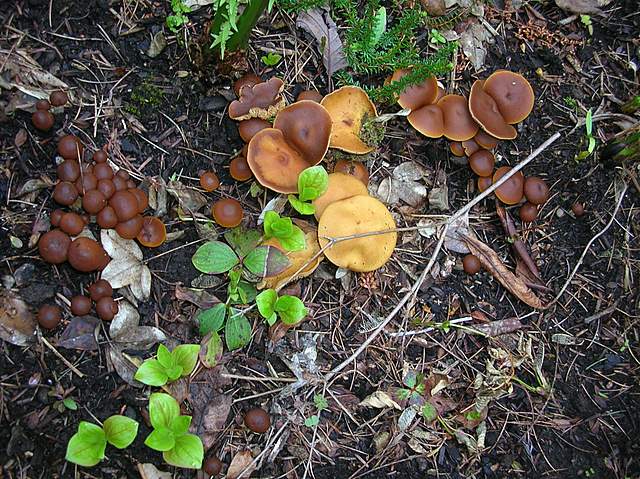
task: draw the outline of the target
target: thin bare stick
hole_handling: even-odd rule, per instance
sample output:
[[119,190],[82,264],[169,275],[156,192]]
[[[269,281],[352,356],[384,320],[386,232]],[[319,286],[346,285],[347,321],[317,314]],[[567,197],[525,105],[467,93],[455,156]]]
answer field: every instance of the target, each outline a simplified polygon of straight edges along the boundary
[[416,294],[432,268],[443,245],[448,229],[454,222],[468,213],[470,209],[488,196],[511,177],[523,168],[560,137],[560,133],[558,131],[543,143],[526,158],[507,173],[498,181],[468,203],[447,220],[440,234],[439,240],[433,253],[429,261],[418,279],[409,291],[404,296],[389,314],[361,345],[357,350],[341,363],[324,376],[324,380],[329,381],[347,366],[365,350],[385,328],[404,306]]
[[60,353],[57,350],[43,335],[40,339],[69,369],[79,377],[83,378],[85,375],[80,371],[72,364]]

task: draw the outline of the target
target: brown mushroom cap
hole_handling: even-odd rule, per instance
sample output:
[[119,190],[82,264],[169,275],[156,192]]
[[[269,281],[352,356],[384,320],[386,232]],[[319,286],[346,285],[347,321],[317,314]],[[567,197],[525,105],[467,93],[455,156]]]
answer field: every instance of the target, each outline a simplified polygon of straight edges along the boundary
[[492,174],[495,163],[495,159],[494,154],[487,150],[481,149],[469,157],[469,165],[473,172],[482,177],[488,177]]
[[538,205],[545,203],[549,197],[549,189],[545,181],[538,177],[532,176],[526,178],[524,185],[524,193],[528,201],[533,204]]
[[298,95],[296,99],[296,101],[308,100],[313,101],[319,103],[321,102],[323,98],[322,94],[315,90],[302,90]]
[[317,103],[307,100],[293,104],[281,111],[276,117],[274,123],[274,128],[268,128],[261,131],[253,137],[249,144],[247,152],[247,162],[257,180],[264,186],[280,193],[297,193],[297,178],[303,170],[320,162],[328,149],[331,131],[331,119],[324,107]]
[[437,106],[442,110],[444,123],[444,136],[455,141],[463,141],[471,139],[478,131],[479,126],[474,120],[469,112],[467,99],[460,95],[446,95],[438,101]]
[[[336,238],[365,233],[396,229],[395,222],[390,212],[382,202],[370,196],[360,195],[334,202],[327,207],[319,221],[318,230],[319,245],[323,248],[330,242],[327,238]],[[393,231],[388,233],[366,236],[338,242],[325,250],[325,256],[335,265],[355,271],[362,272],[372,271],[384,265],[392,255],[397,239],[397,233]]]
[[62,217],[59,225],[61,230],[70,235],[75,236],[79,234],[83,230],[85,226],[85,222],[81,216],[75,213],[71,212],[66,212]]
[[247,428],[254,432],[259,433],[263,433],[267,432],[271,425],[271,421],[270,416],[264,409],[260,408],[255,408],[246,412],[244,418],[244,423]]
[[142,189],[135,187],[137,188],[129,188],[128,191],[130,193],[136,198],[138,206],[138,213],[143,213],[149,205],[149,201],[148,196]]
[[50,215],[50,222],[52,226],[57,227],[58,227],[62,218],[65,213],[65,211],[61,209],[55,209]]
[[60,264],[66,261],[68,257],[68,252],[71,240],[67,234],[58,229],[54,229],[42,235],[38,243],[38,248],[40,256],[48,263],[55,264]]
[[328,175],[328,186],[326,191],[320,196],[312,201],[315,208],[315,214],[316,219],[320,219],[328,206],[335,202],[358,195],[368,195],[367,187],[360,180],[353,176],[343,173],[335,172]]
[[143,223],[142,228],[138,234],[137,237],[138,242],[144,246],[153,248],[161,245],[166,240],[166,229],[164,223],[159,218],[151,216],[143,217]]
[[131,218],[125,221],[122,221],[116,225],[115,229],[119,236],[124,239],[133,239],[137,237],[142,229],[143,225],[143,219],[140,214],[136,214]]
[[533,222],[537,218],[538,212],[538,206],[529,202],[527,202],[519,208],[519,213],[520,219],[524,222]]
[[74,184],[70,182],[65,181],[61,181],[55,186],[54,191],[52,196],[54,200],[59,204],[67,206],[73,204],[78,196],[78,191]]
[[531,112],[533,108],[535,96],[532,88],[528,81],[521,75],[514,72],[503,70],[497,70],[484,81],[483,90],[494,99],[502,116],[507,123],[512,124],[518,123],[524,120]]
[[366,186],[368,185],[369,177],[369,173],[363,162],[357,161],[340,160],[336,162],[334,168],[334,172],[347,174],[355,177],[358,179]]
[[51,93],[49,98],[50,102],[53,106],[61,106],[65,105],[68,101],[68,97],[66,92],[59,90],[51,92]]
[[230,161],[229,170],[230,174],[235,180],[240,181],[245,181],[253,177],[253,174],[248,164],[247,159],[243,156],[239,156]]
[[489,176],[485,177],[479,177],[477,182],[478,186],[478,191],[483,192],[493,184],[493,180],[492,176]]
[[475,255],[471,254],[467,254],[463,259],[463,268],[466,273],[470,275],[473,275],[479,272],[481,268],[481,264],[479,259]]
[[410,124],[419,132],[423,135],[430,138],[440,138],[444,133],[444,118],[442,110],[436,105],[427,105],[411,112],[407,118]]
[[63,181],[75,182],[80,175],[80,166],[77,160],[65,160],[56,167],[56,173],[59,179]]
[[96,214],[102,210],[106,205],[107,201],[103,193],[100,190],[94,189],[92,190],[86,191],[82,199],[82,206],[84,210],[88,213],[92,214]]
[[252,118],[260,118],[266,120],[278,113],[286,104],[284,99],[281,93],[284,88],[284,84],[281,79],[274,77],[267,81],[256,84],[252,86],[246,85],[240,90],[239,99],[232,102],[229,106],[229,118],[236,120],[244,120]]
[[70,307],[71,311],[74,315],[79,316],[87,315],[91,311],[92,303],[90,298],[86,296],[80,295],[72,297]]
[[117,216],[114,210],[111,206],[106,206],[98,212],[96,219],[98,224],[101,228],[110,229],[115,228],[119,221]]
[[450,149],[451,153],[455,156],[461,157],[465,156],[465,151],[463,147],[461,142],[450,142]]
[[507,123],[501,113],[495,100],[483,90],[483,80],[476,80],[471,89],[469,97],[468,106],[469,111],[474,120],[481,126],[483,130],[492,136],[499,139],[514,139],[517,135],[516,129]]
[[[512,205],[520,202],[523,196],[524,178],[523,173],[519,171],[511,177],[503,184],[494,191],[499,200],[508,205]],[[512,167],[504,166],[497,169],[493,176],[493,183],[495,183],[503,176],[511,170]]]
[[205,171],[200,175],[199,179],[200,185],[205,191],[210,192],[216,190],[220,186],[220,182],[218,177],[215,172],[211,171]]
[[[432,76],[419,85],[412,86],[407,88],[399,95],[397,103],[403,108],[412,110],[412,111],[424,106],[432,104],[436,102],[438,94],[438,88],[437,79]],[[409,69],[401,69],[394,72],[390,81],[397,81],[412,71]]]
[[252,119],[243,120],[239,122],[238,127],[238,131],[240,136],[244,142],[248,143],[255,134],[264,129],[271,127],[271,123],[265,120],[258,118],[250,118]]
[[[120,221],[126,221],[132,218],[138,214],[138,202],[136,197],[128,191],[117,191],[111,198],[109,201],[109,205],[113,208],[117,216]],[[133,237],[134,237],[138,234],[136,233]]]
[[102,193],[107,200],[112,197],[116,190],[112,180],[108,179],[100,179],[96,189]]
[[75,186],[78,191],[80,195],[84,195],[88,191],[97,189],[98,183],[97,179],[94,174],[90,172],[86,172],[75,182]]
[[60,323],[62,318],[60,308],[56,305],[44,305],[39,308],[37,316],[37,320],[40,326],[45,329],[53,329]]
[[35,106],[36,110],[40,110],[47,111],[51,108],[51,105],[49,101],[44,99],[43,99],[36,101]]
[[78,137],[71,135],[66,135],[60,139],[57,146],[57,150],[60,155],[61,156],[66,159],[81,159],[84,147]]
[[230,198],[225,198],[215,202],[212,207],[212,216],[219,225],[228,228],[232,228],[238,226],[242,221],[244,214],[241,204],[237,200]]
[[461,142],[461,144],[466,156],[469,157],[481,149],[481,147],[472,139],[471,139]]
[[36,110],[32,115],[32,123],[34,127],[41,131],[46,131],[50,130],[53,126],[55,122],[55,118],[52,113],[46,110]]
[[257,84],[264,82],[260,77],[252,73],[248,73],[234,82],[234,91],[236,96],[240,96],[241,89],[247,86],[252,87]]
[[477,134],[475,135],[473,139],[480,147],[485,149],[490,150],[496,147],[498,143],[498,139],[490,135],[483,130],[479,130]]
[[110,283],[104,279],[100,279],[90,285],[88,289],[90,294],[91,299],[95,302],[99,300],[104,297],[111,297],[113,294],[113,289]]
[[92,158],[95,163],[103,163],[107,162],[108,157],[105,151],[101,149],[95,151],[92,157]]
[[112,320],[114,316],[118,313],[119,308],[117,302],[115,302],[113,298],[109,297],[103,297],[96,302],[96,312],[101,319],[107,321]]
[[358,154],[367,154],[375,148],[364,143],[360,137],[360,132],[365,119],[377,117],[377,109],[364,90],[355,86],[345,86],[323,97],[321,104],[328,112],[332,121],[332,126],[330,146],[349,153]]
[[77,270],[83,272],[90,272],[98,269],[105,264],[108,258],[102,246],[93,239],[85,237],[79,237],[72,241],[68,253],[68,260],[72,267]]
[[98,180],[107,179],[112,179],[114,175],[113,169],[106,163],[96,163],[93,169],[93,173]]

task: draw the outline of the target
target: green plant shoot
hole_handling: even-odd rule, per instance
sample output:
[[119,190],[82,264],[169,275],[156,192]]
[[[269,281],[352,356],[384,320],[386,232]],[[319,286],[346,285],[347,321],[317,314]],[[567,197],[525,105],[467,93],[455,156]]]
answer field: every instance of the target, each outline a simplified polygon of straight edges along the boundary
[[264,232],[264,239],[276,238],[284,249],[288,251],[297,251],[302,250],[306,247],[305,235],[301,228],[293,224],[291,218],[286,217],[282,217],[274,211],[266,211],[263,224]]
[[315,208],[310,202],[323,194],[327,190],[328,184],[328,174],[322,166],[318,165],[306,169],[301,172],[298,178],[298,195],[289,195],[288,200],[292,207],[301,214],[306,215],[314,214]]
[[267,66],[275,66],[279,64],[282,59],[282,55],[273,52],[269,52],[267,55],[263,55],[261,58],[262,63]]
[[267,289],[256,296],[256,302],[260,313],[270,326],[274,325],[278,318],[286,325],[294,325],[300,322],[308,313],[308,311],[303,302],[297,297],[288,295],[279,296],[277,292],[273,289]]
[[146,359],[140,366],[134,375],[134,379],[151,386],[162,386],[168,383],[189,375],[193,370],[197,362],[200,349],[200,345],[194,344],[186,344],[177,346],[171,353],[166,346],[160,344],[157,351],[156,359]]
[[185,5],[182,0],[171,0],[171,7],[174,15],[169,15],[166,19],[166,23],[168,27],[173,33],[177,33],[180,27],[184,25],[189,21],[185,14],[191,12],[191,8]]
[[66,460],[75,464],[86,467],[90,467],[94,466],[104,459],[104,455],[107,443],[108,443],[119,449],[123,449],[127,447],[134,441],[138,431],[138,422],[125,416],[115,415],[106,419],[102,427],[95,424],[84,421],[80,421],[77,432],[70,439],[67,445],[66,454]]

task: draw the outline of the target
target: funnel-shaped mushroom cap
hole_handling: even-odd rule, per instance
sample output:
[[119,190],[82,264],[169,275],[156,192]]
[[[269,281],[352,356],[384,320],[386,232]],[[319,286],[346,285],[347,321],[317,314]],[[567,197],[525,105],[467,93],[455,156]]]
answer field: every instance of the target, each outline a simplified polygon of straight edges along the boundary
[[485,149],[490,150],[496,147],[498,143],[498,140],[481,129],[474,137],[473,139],[480,147]]
[[469,157],[480,150],[482,148],[472,139],[464,141],[461,144],[466,156]]
[[461,157],[465,156],[465,151],[462,145],[462,143],[458,142],[450,142],[450,150],[452,154],[456,156]]
[[229,106],[229,118],[236,120],[244,120],[252,118],[260,118],[266,120],[275,115],[285,107],[285,101],[281,94],[284,87],[284,83],[281,79],[274,77],[267,81],[253,85],[249,84],[241,88],[239,99],[232,102]]
[[263,81],[260,77],[252,73],[248,73],[234,82],[234,90],[235,94],[239,97],[242,89],[246,86],[251,87],[259,83],[262,83]]
[[407,118],[410,124],[421,134],[430,138],[440,138],[444,133],[444,119],[442,110],[436,105],[427,105],[410,113]]
[[363,142],[360,137],[360,133],[364,120],[368,118],[374,118],[378,115],[375,106],[371,101],[365,91],[358,87],[352,86],[345,86],[325,96],[321,102],[330,114],[333,124],[330,147],[355,154],[365,154],[370,152],[375,148]]
[[368,195],[367,188],[364,183],[354,176],[339,172],[335,172],[328,175],[328,186],[326,191],[312,202],[315,208],[315,214],[316,219],[320,219],[326,208],[331,204],[337,201],[359,195]]
[[512,124],[518,123],[524,120],[531,112],[533,108],[535,96],[532,88],[528,81],[520,74],[504,70],[500,70],[495,72],[486,79],[483,86],[483,90],[494,99],[502,116],[507,123]]
[[[360,195],[332,203],[327,207],[319,222],[318,229],[319,245],[324,248],[329,242],[329,238],[336,238],[395,229],[395,222],[390,212],[382,202],[370,196]],[[388,233],[378,234],[355,238],[338,242],[325,250],[325,255],[334,265],[359,272],[368,272],[379,268],[385,264],[391,256],[395,247],[397,239],[397,233],[393,231]]]
[[247,120],[243,120],[238,123],[238,131],[240,136],[245,143],[248,143],[255,134],[264,129],[271,127],[271,123],[265,120],[258,118],[252,118]]
[[[406,109],[415,110],[421,107],[435,103],[438,95],[438,86],[436,78],[432,76],[425,80],[420,84],[409,87],[400,94],[397,102],[401,107]],[[391,78],[391,82],[399,80],[411,72],[409,68],[395,71]]]
[[501,113],[495,100],[483,90],[483,81],[477,79],[472,86],[469,97],[468,107],[472,117],[487,133],[498,139],[514,139],[517,135],[516,129],[507,123]]
[[[518,171],[503,184],[495,190],[495,195],[499,200],[508,205],[516,204],[522,200],[524,192],[524,177],[522,172]],[[512,167],[504,166],[497,169],[493,176],[493,183],[496,183],[499,179],[510,171]]]
[[438,101],[437,106],[442,110],[444,122],[444,136],[455,141],[463,141],[468,140],[476,134],[479,128],[478,124],[474,120],[469,112],[468,106],[466,98],[460,95],[446,95]]
[[318,164],[323,158],[327,151],[332,130],[332,120],[326,109],[316,102],[309,100],[302,100],[291,105],[279,112],[274,121],[274,128],[281,130],[288,143],[294,148],[299,151],[310,166]]

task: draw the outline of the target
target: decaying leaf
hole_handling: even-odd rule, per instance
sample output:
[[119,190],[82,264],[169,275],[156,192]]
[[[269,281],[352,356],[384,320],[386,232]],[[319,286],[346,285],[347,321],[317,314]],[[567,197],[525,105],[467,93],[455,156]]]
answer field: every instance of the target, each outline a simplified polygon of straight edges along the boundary
[[578,14],[594,14],[601,13],[601,8],[610,4],[612,0],[555,0],[556,5],[560,8]]
[[471,236],[462,236],[472,254],[478,257],[484,269],[490,272],[505,288],[522,301],[532,307],[538,309],[544,309],[546,307],[534,292],[519,278],[508,269],[496,253],[488,246],[481,241]]
[[131,360],[128,359],[117,344],[108,345],[108,355],[109,363],[120,377],[128,384],[137,388],[141,388],[145,385],[133,379],[138,367],[131,361],[139,361],[140,365],[142,361],[135,357]]
[[118,343],[124,349],[140,349],[144,350],[149,348],[155,344],[166,340],[166,336],[162,331],[155,327],[149,326],[139,326],[140,317],[136,308],[126,300],[119,301],[119,308],[118,312],[111,322],[109,333],[112,340]]
[[3,290],[0,290],[0,338],[12,344],[19,346],[24,346],[34,341],[37,324],[34,316],[25,302],[16,294],[9,290]]
[[151,273],[148,267],[143,262],[143,255],[136,241],[123,239],[119,236],[115,230],[107,230],[103,229],[101,232],[101,238],[102,246],[112,259],[102,272],[101,278],[109,282],[114,289],[130,286],[133,295],[139,300],[147,300],[150,294],[151,282]]
[[184,185],[179,181],[170,181],[165,190],[178,201],[182,209],[191,212],[196,212],[204,206],[208,204],[208,200],[205,196],[195,189]]
[[335,72],[345,68],[348,64],[344,54],[342,43],[338,33],[337,27],[327,8],[314,8],[298,14],[296,26],[303,29],[311,34],[319,44],[324,66],[326,68],[328,77],[331,77]]
[[446,233],[444,243],[445,248],[456,253],[465,254],[469,253],[469,249],[462,238],[463,235],[469,235],[469,229],[468,216],[464,214],[464,216],[451,223]]
[[383,179],[378,187],[377,194],[378,198],[388,204],[393,204],[401,200],[415,208],[422,206],[426,201],[428,195],[427,188],[423,182],[423,180],[429,177],[430,173],[427,169],[412,161],[408,161],[399,165],[394,169],[391,177]]
[[255,469],[255,464],[253,464],[253,457],[250,450],[245,449],[236,453],[229,466],[226,477],[228,479],[235,479],[248,478]]
[[176,285],[175,294],[176,299],[189,302],[202,309],[208,309],[221,302],[216,296],[203,289],[191,288],[187,288]]
[[160,30],[153,35],[150,45],[146,53],[150,58],[154,58],[158,56],[165,49],[167,45],[167,41],[165,36],[162,30]]
[[383,391],[376,391],[370,395],[360,402],[360,406],[372,407],[380,409],[385,408],[393,408],[399,410],[403,409],[398,403],[392,399],[390,395]]
[[79,317],[74,317],[65,329],[62,334],[59,341],[57,342],[57,346],[69,349],[86,350],[92,351],[98,349],[97,336],[101,322],[98,318],[91,316],[81,316]]
[[490,42],[492,39],[490,32],[484,27],[482,23],[475,23],[460,34],[459,42],[462,48],[464,54],[469,60],[476,70],[480,70],[484,65],[487,51],[483,44],[486,42]]
[[409,428],[417,414],[418,411],[416,407],[412,406],[407,408],[403,411],[398,419],[398,429],[403,432],[409,429]]
[[139,463],[137,467],[140,475],[142,479],[172,479],[172,475],[171,473],[158,470],[154,465],[149,463],[141,464]]
[[194,428],[194,432],[201,438],[206,449],[210,448],[214,443],[217,435],[224,430],[225,426],[233,401],[232,396],[225,394],[220,394],[214,393],[207,398],[205,404],[198,404],[191,402],[194,408],[193,413],[192,427]]
[[468,327],[469,329],[477,331],[486,336],[494,337],[514,332],[524,327],[524,326],[518,318],[506,318],[506,319],[494,321],[484,324],[476,324]]

